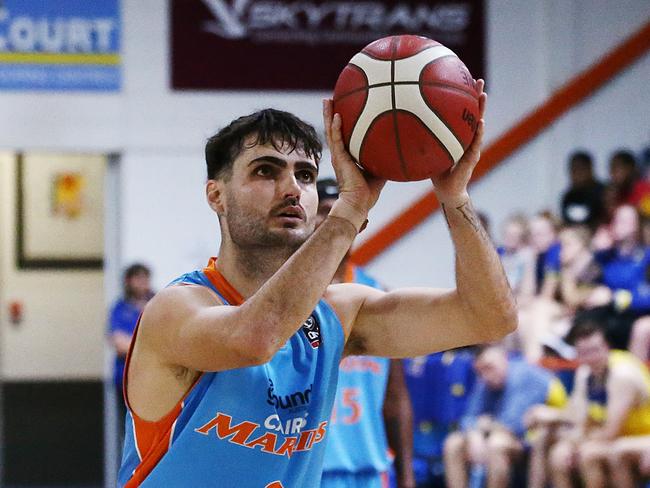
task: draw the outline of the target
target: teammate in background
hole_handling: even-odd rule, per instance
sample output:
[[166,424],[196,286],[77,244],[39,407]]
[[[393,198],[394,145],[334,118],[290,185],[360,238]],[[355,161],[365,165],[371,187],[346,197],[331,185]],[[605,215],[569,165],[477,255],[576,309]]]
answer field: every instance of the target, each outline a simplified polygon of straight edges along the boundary
[[[348,356],[341,361],[336,397],[329,430],[321,488],[375,488],[387,487],[390,462],[388,450],[389,445],[395,456],[394,462],[398,488],[415,488],[412,466],[412,410],[404,378],[401,361],[369,356]],[[381,289],[379,283],[351,263],[346,255],[337,270],[331,283],[358,283]],[[339,196],[338,185],[335,179],[319,179],[317,186],[319,200],[317,226],[325,219]]]
[[126,413],[123,394],[123,379],[125,360],[138,319],[146,304],[153,296],[150,279],[151,273],[148,267],[138,262],[125,269],[123,276],[123,295],[113,305],[110,312],[108,325],[110,341],[115,353],[113,376],[117,401],[120,437],[123,433],[123,427],[122,423]]
[[320,485],[325,444],[342,354],[404,358],[474,343],[500,339],[515,328],[516,314],[512,296],[496,254],[479,223],[467,193],[467,185],[480,156],[486,96],[480,79],[476,84],[481,114],[475,138],[457,165],[432,181],[446,216],[456,253],[456,290],[412,288],[386,292],[355,283],[331,284],[332,278],[375,204],[384,182],[363,174],[343,146],[340,115],[332,116],[332,101],[324,101],[324,124],[341,193],[325,221],[314,230],[318,202],[316,183],[321,147],[315,129],[289,113],[268,109],[237,119],[209,140],[205,150],[208,169],[207,201],[220,220],[221,242],[218,260],[212,258],[206,268],[182,275],[148,304],[135,333],[126,367],[127,434],[119,482],[120,486],[281,488],[315,488]]

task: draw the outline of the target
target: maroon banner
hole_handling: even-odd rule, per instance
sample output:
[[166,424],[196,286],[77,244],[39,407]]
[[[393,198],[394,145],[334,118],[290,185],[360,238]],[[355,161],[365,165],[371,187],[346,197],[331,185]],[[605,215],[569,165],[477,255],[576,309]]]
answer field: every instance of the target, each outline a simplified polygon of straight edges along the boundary
[[416,34],[431,38],[454,50],[467,66],[475,78],[484,76],[484,0],[453,1],[405,0],[171,0],[171,27],[172,87],[176,89],[289,89],[293,90],[332,89],[340,72],[352,56],[370,42],[385,36],[401,34]]

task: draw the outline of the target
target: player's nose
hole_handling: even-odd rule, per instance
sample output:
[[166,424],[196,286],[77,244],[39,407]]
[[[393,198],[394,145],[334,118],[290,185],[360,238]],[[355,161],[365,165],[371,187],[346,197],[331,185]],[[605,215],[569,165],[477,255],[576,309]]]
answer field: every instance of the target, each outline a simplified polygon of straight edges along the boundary
[[282,198],[293,198],[300,199],[301,192],[301,188],[295,176],[292,171],[285,171],[280,181],[279,190]]

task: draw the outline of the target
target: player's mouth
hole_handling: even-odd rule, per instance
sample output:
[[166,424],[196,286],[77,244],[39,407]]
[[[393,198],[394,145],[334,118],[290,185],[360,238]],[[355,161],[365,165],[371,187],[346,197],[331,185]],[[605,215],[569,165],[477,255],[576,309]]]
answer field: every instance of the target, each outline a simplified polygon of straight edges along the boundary
[[283,220],[289,223],[297,223],[301,222],[305,220],[305,214],[303,209],[299,206],[287,206],[289,207],[284,207],[275,212],[274,216]]

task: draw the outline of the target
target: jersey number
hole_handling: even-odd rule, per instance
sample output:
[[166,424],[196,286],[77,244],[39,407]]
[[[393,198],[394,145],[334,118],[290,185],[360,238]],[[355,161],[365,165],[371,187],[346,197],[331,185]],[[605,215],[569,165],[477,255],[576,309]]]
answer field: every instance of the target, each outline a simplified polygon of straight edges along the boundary
[[[362,406],[358,399],[359,395],[359,388],[343,388],[340,392],[341,394],[340,401],[342,405],[341,408],[335,408],[332,413],[332,425],[340,422],[345,425],[349,425],[358,423],[362,415]],[[339,419],[340,412],[344,407],[347,414]]]

